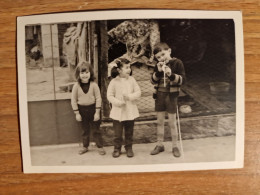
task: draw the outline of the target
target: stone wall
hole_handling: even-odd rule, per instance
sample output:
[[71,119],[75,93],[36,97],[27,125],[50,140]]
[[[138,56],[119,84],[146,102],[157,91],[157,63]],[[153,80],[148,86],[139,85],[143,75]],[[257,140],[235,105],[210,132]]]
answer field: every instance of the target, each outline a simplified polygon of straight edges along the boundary
[[[214,115],[208,116],[194,117],[184,118],[180,120],[181,131],[182,135],[182,139],[191,139],[209,137],[217,136],[221,136],[236,135],[236,127],[235,114],[224,114],[222,115]],[[156,142],[156,121],[143,121],[141,122],[136,122],[134,129],[134,143],[149,143]],[[113,145],[113,132],[112,123],[102,125],[103,134],[103,138],[106,145]],[[170,130],[166,122],[165,129],[165,141],[170,141],[171,138]]]
[[[48,101],[30,102],[28,103],[29,123],[30,146],[49,145],[76,143],[80,143],[81,135],[80,123],[75,120],[75,116],[70,105],[70,100],[61,100],[57,101]],[[219,115],[213,115],[181,118],[180,123],[182,135],[182,139],[191,139],[216,136],[220,136],[235,135],[236,129],[235,114],[223,114]],[[156,142],[156,119],[151,121],[139,121],[135,123],[134,130],[134,143],[149,143]],[[101,126],[104,142],[106,146],[113,145],[113,141],[114,131],[113,133],[112,123],[105,123],[103,122]],[[170,132],[166,122],[165,131],[165,141],[171,140]]]

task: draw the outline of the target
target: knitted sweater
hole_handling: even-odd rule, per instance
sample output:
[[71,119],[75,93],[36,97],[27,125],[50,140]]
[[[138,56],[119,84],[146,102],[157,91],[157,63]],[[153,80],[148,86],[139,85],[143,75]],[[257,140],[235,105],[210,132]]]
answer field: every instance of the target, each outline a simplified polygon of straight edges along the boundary
[[[139,117],[139,112],[136,104],[136,100],[141,96],[141,91],[135,79],[131,76],[127,78],[120,78],[118,75],[116,78],[112,79],[108,87],[107,94],[107,98],[110,103],[112,103],[112,108],[110,113],[110,117],[115,120],[122,121],[129,120],[133,120],[138,117]],[[128,101],[124,101],[123,97],[123,93],[124,94],[128,95],[129,99]]]
[[165,80],[166,86],[164,86],[164,77],[163,72],[159,72],[157,66],[155,66],[154,71],[151,77],[151,80],[152,84],[156,84],[158,88],[158,91],[165,92],[176,93],[174,92],[179,93],[180,89],[180,86],[185,83],[186,79],[184,67],[182,61],[176,58],[172,58],[166,65],[171,68],[172,74],[168,77],[169,76],[165,75]]
[[100,108],[101,106],[101,98],[100,91],[98,85],[94,82],[91,81],[90,84],[88,92],[85,94],[82,89],[79,83],[75,83],[72,89],[71,102],[72,107],[74,111],[78,110],[78,104],[81,105],[86,105],[84,106],[96,104],[96,108]]

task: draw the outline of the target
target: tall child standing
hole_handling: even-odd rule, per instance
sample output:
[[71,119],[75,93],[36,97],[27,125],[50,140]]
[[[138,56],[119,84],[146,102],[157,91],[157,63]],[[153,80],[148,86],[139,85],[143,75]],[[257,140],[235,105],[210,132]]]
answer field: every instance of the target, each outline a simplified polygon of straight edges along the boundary
[[157,144],[153,151],[149,154],[154,155],[158,154],[164,151],[163,138],[164,140],[164,130],[165,112],[169,113],[168,114],[168,124],[170,128],[171,132],[172,140],[172,150],[173,156],[177,157],[181,156],[177,143],[178,138],[176,118],[177,104],[177,99],[179,95],[180,87],[186,81],[184,66],[181,60],[171,57],[171,50],[169,46],[165,43],[158,43],[154,49],[154,54],[155,58],[158,62],[154,69],[151,79],[152,83],[157,85],[157,91],[154,97],[155,99],[155,110],[157,113]]
[[110,82],[107,92],[107,97],[108,101],[112,104],[112,108],[109,116],[113,119],[114,139],[114,150],[112,154],[113,158],[119,157],[121,153],[121,149],[123,140],[122,136],[123,128],[125,132],[125,146],[127,157],[133,157],[134,155],[132,148],[133,136],[134,124],[134,120],[139,116],[139,112],[136,104],[136,100],[141,96],[141,91],[135,79],[131,76],[131,72],[130,63],[127,59],[122,58],[116,61],[116,66],[112,68],[111,73],[111,77],[113,78]]
[[76,116],[76,121],[81,121],[83,133],[83,148],[79,152],[80,155],[87,152],[90,140],[90,131],[93,131],[93,136],[97,145],[98,149],[100,155],[104,155],[105,151],[103,148],[103,144],[102,135],[100,129],[100,119],[101,99],[100,90],[98,86],[94,81],[94,73],[92,68],[90,64],[84,61],[78,64],[75,70],[75,76],[78,82],[73,86],[71,100],[71,104],[74,112]]

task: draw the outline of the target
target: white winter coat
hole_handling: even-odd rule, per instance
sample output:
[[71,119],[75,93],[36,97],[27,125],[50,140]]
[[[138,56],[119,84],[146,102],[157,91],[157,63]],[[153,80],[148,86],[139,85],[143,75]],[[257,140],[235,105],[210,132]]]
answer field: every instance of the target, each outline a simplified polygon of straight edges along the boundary
[[[131,76],[127,78],[120,78],[118,75],[117,77],[111,80],[107,91],[107,98],[110,103],[112,103],[112,108],[110,113],[110,117],[115,120],[122,121],[129,120],[133,120],[138,117],[139,117],[139,112],[136,104],[136,100],[141,96],[141,92],[140,88],[135,79]],[[129,95],[128,96],[130,100],[126,101],[124,101],[123,94]]]

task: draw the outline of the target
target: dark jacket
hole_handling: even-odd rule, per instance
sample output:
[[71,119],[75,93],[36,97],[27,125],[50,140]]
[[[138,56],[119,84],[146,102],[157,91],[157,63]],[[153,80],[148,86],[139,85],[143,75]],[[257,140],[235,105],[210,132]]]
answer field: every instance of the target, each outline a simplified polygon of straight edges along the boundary
[[175,93],[179,93],[181,85],[182,85],[185,83],[186,79],[184,67],[182,61],[176,58],[172,58],[166,65],[171,68],[172,73],[169,77],[166,75],[165,74],[166,80],[165,79],[166,87],[164,87],[164,73],[158,71],[158,67],[156,66],[155,65],[154,71],[151,77],[151,83],[157,85],[157,90],[163,92]]

